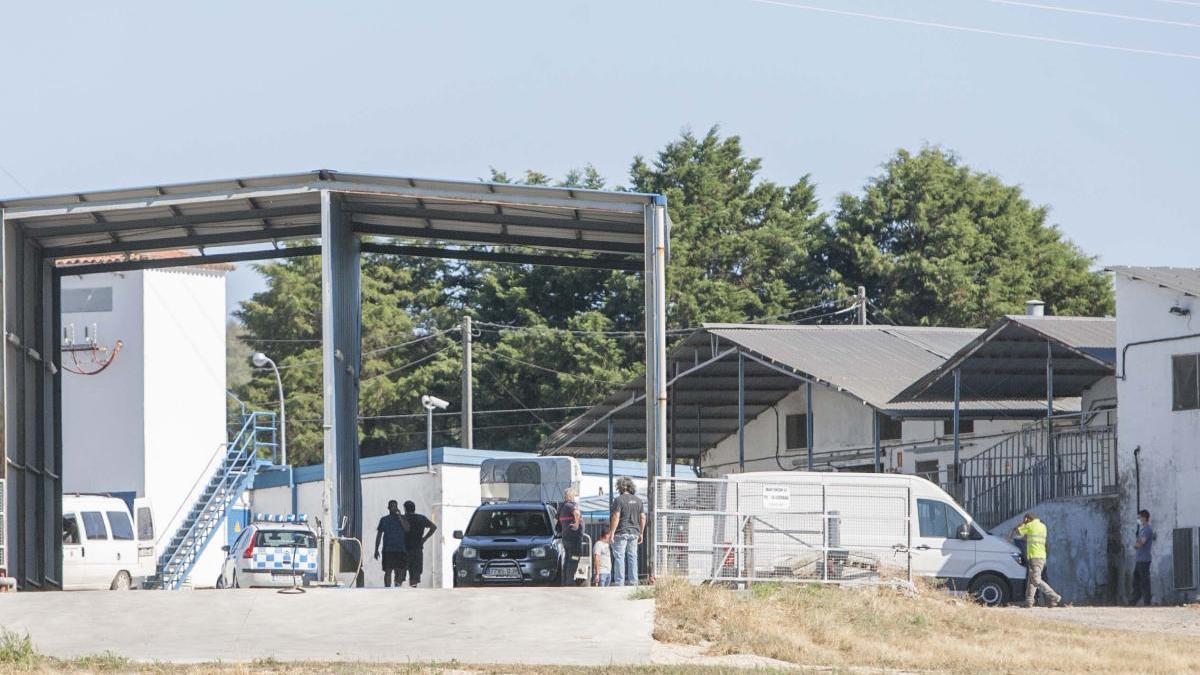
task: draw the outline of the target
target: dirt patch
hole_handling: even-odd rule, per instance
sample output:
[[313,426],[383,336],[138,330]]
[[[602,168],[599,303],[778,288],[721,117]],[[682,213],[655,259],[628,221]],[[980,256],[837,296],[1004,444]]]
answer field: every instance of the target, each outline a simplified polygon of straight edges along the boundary
[[[1200,652],[1191,633],[1131,632],[1068,622],[1063,616],[1047,621],[1040,611],[991,610],[928,588],[910,592],[894,589],[845,589],[817,586],[756,586],[750,594],[665,580],[656,589],[655,638],[661,641],[697,646],[707,656],[750,654],[807,667],[846,669],[870,668],[921,672],[1108,673],[1200,672]],[[1068,613],[1084,609],[1055,610]]]

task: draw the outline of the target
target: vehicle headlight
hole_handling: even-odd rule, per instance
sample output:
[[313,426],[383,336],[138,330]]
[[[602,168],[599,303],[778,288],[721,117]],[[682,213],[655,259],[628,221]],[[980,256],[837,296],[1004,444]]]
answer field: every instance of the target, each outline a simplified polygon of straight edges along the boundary
[[548,557],[548,549],[544,546],[536,546],[530,549],[530,558],[544,558]]
[[1010,555],[1012,558],[1018,565],[1021,564],[1021,554],[1018,552],[1010,552]]
[[477,549],[470,547],[462,547],[461,554],[464,559],[474,559],[478,557],[478,553]]

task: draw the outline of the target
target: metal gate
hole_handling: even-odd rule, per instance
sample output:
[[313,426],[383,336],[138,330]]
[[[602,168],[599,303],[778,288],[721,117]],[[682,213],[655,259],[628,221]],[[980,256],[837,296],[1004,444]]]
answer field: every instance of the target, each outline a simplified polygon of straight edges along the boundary
[[660,478],[656,483],[654,515],[658,536],[655,549],[656,575],[686,578],[695,583],[725,582],[738,584],[767,581],[841,583],[886,583],[912,580],[911,548],[912,520],[910,492],[907,486],[879,486],[876,481],[826,483],[820,479],[802,482],[744,479],[734,476],[722,479]]

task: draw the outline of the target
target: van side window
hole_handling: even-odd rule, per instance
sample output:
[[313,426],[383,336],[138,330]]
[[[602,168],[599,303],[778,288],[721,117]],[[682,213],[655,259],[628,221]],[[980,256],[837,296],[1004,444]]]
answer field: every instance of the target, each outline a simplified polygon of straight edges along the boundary
[[99,512],[83,512],[82,515],[85,536],[89,540],[108,540],[108,534],[103,515]]
[[80,544],[80,539],[77,519],[75,514],[64,514],[62,521],[62,533],[64,545],[76,545]]
[[133,529],[128,516],[125,512],[119,511],[108,511],[106,513],[111,531],[113,540],[133,540]]
[[917,499],[920,537],[949,538],[947,533],[946,504],[940,501],[925,499]]
[[152,513],[149,507],[142,506],[137,509],[137,516],[138,538],[140,540],[145,541],[154,539],[154,527]]
[[917,501],[920,536],[935,538],[957,538],[958,529],[966,522],[965,518],[952,507],[942,501],[927,499],[918,499]]

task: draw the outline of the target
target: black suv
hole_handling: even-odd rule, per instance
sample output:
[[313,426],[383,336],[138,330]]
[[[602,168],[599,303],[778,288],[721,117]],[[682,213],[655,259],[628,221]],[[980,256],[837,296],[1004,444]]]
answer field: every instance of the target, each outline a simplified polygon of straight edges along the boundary
[[533,502],[525,503],[507,502],[484,504],[476,509],[465,532],[455,530],[454,537],[463,541],[453,556],[454,586],[559,584],[561,547],[556,539],[554,527],[555,514],[547,504]]

